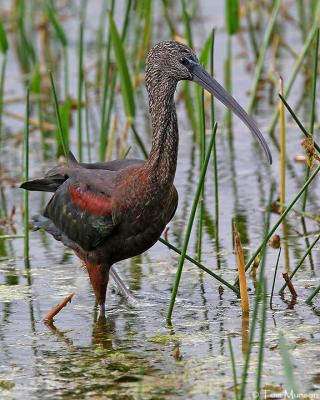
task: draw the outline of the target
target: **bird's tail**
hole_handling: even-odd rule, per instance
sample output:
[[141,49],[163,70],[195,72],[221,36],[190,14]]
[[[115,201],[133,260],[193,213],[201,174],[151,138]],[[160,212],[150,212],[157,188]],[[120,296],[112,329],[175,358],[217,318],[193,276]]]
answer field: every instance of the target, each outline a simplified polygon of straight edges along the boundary
[[58,188],[69,176],[69,172],[70,168],[79,167],[79,164],[74,155],[69,150],[68,160],[67,164],[59,165],[53,168],[42,178],[32,180],[25,182],[20,185],[20,188],[30,191],[34,191],[55,192]]

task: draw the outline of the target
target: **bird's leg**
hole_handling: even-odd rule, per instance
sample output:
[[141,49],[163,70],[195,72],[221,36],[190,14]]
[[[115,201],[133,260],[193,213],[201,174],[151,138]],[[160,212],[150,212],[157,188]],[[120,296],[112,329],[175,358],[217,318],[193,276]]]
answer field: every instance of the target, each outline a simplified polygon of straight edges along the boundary
[[88,271],[91,283],[93,287],[95,293],[96,301],[99,307],[99,316],[105,316],[105,305],[106,293],[108,284],[109,276],[109,266],[105,265],[99,265],[93,264],[86,262],[86,266]]
[[120,293],[124,296],[126,300],[132,303],[136,303],[137,301],[137,299],[132,292],[131,292],[117,272],[114,266],[113,265],[110,269],[110,274],[118,289]]

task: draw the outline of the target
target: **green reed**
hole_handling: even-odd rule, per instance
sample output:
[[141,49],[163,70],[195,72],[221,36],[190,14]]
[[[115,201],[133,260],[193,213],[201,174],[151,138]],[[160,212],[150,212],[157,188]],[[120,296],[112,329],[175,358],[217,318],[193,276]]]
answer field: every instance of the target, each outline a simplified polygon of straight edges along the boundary
[[172,325],[171,321],[172,317],[172,314],[181,277],[186,254],[190,238],[196,212],[198,203],[203,189],[207,168],[212,151],[214,140],[216,133],[217,129],[217,125],[216,123],[213,132],[211,135],[210,142],[207,149],[205,159],[201,171],[200,176],[195,195],[190,214],[182,249],[181,251],[181,255],[177,269],[176,276],[174,284],[171,295],[170,303],[168,309],[166,320],[168,325]]
[[16,31],[15,29],[16,40],[15,44],[17,49],[16,53],[22,69],[25,74],[27,74],[31,72],[36,61],[36,51],[29,36],[31,34],[27,31],[26,24],[28,17],[27,6],[30,4],[25,2],[25,0],[16,0],[14,7],[15,14],[16,20]]
[[273,279],[272,287],[270,296],[270,300],[269,304],[271,310],[272,308],[272,303],[274,291],[276,279],[278,267],[281,253],[282,248],[280,246],[279,250],[276,263],[275,268]]
[[97,61],[96,68],[95,87],[100,95],[100,88],[101,84],[104,80],[103,79],[103,51],[104,47],[105,25],[105,21],[107,14],[108,0],[102,0],[101,4],[101,8],[99,18],[99,23],[97,32],[96,45]]
[[78,159],[81,163],[83,159],[83,150],[82,143],[83,145],[82,132],[83,131],[82,124],[82,105],[83,97],[84,75],[83,59],[84,55],[84,39],[85,19],[87,0],[81,0],[79,19],[78,47],[78,70],[77,105],[77,123],[78,141],[77,145],[78,151]]
[[[194,116],[194,110],[193,101],[191,93],[190,86],[187,82],[183,82],[183,91],[187,114],[190,122],[191,128],[195,134],[197,131],[197,127],[196,120]],[[182,16],[183,23],[184,29],[184,35],[187,41],[187,43],[192,49],[193,45],[193,41],[191,25],[190,20],[191,19],[187,9],[185,0],[181,0]]]
[[[319,43],[319,29],[318,27],[315,40],[316,42],[314,54],[313,66],[313,70],[311,90],[311,106],[310,125],[310,129],[309,129],[311,137],[313,138],[314,134],[314,128],[316,112],[315,113],[316,107],[316,91],[317,83],[318,65]],[[302,203],[302,211],[304,212],[306,209],[306,205],[307,201],[308,191],[306,190],[304,194],[304,197]],[[307,165],[306,172],[306,179],[307,179],[310,173],[310,167],[311,166]]]
[[[105,77],[105,83],[106,87],[104,91],[104,95],[103,99],[101,124],[100,131],[100,161],[104,161],[105,157],[106,150],[108,146],[111,116],[113,108],[114,102],[115,91],[115,87],[117,79],[117,69],[114,69],[112,75],[111,84],[108,78],[109,74],[107,73]],[[131,0],[128,0],[123,25],[121,37],[122,43],[124,43],[128,29],[129,23],[129,18],[132,2]],[[107,99],[107,93],[109,93],[108,100],[108,106],[106,109]],[[110,42],[107,44],[111,43],[110,28],[109,30],[109,38]],[[107,50],[107,55],[111,56],[110,55]],[[110,14],[113,15],[111,10]]]
[[[287,81],[286,89],[283,98],[287,98],[290,93],[299,71],[302,65],[306,55],[317,33],[320,16],[320,2],[318,2],[317,7],[315,11],[314,21],[310,29],[305,42],[302,48],[298,58],[294,64],[293,71],[290,77]],[[279,110],[277,107],[274,112],[272,117],[271,122],[267,130],[269,134],[273,133],[275,127],[279,117]]]
[[105,61],[103,71],[104,76],[103,77],[103,87],[102,100],[100,114],[101,114],[100,121],[100,132],[99,153],[99,157],[100,161],[105,161],[105,156],[107,145],[107,136],[105,131],[106,111],[107,100],[109,91],[110,69],[112,41],[111,34],[111,27],[110,20],[113,16],[115,3],[114,0],[111,0],[109,14],[109,28],[108,32],[107,43],[105,47]]
[[[199,163],[200,167],[200,171],[203,164],[205,156],[206,139],[205,128],[205,120],[204,97],[204,90],[201,90],[200,96],[201,95],[200,99],[199,110],[198,110],[200,118],[199,123],[200,149],[200,161]],[[199,201],[199,214],[198,221],[197,244],[197,259],[201,262],[202,244],[203,225],[204,203],[204,186],[203,186]]]
[[[219,282],[234,292],[237,296],[238,297],[240,296],[239,289],[225,280],[220,276],[215,273],[205,266],[198,261],[191,257],[187,254],[185,254],[185,259],[186,259],[192,263],[200,269],[205,272],[211,276]],[[174,251],[178,254],[181,255],[181,250],[180,250],[176,247],[164,239],[160,237],[158,240],[170,249]]]
[[263,367],[264,355],[265,338],[266,330],[267,304],[267,281],[265,277],[264,277],[261,284],[261,304],[260,327],[260,336],[259,340],[258,359],[256,377],[256,393],[261,394],[261,384]]
[[2,55],[2,60],[0,70],[0,147],[1,149],[2,133],[2,123],[3,107],[4,89],[5,79],[5,75],[7,60],[7,54],[9,47],[9,46],[5,29],[4,28],[3,23],[0,19],[0,51]]
[[271,16],[264,35],[259,51],[258,56],[257,62],[255,67],[254,76],[250,90],[250,95],[247,107],[247,110],[249,114],[252,112],[256,101],[257,90],[259,81],[260,80],[264,65],[266,55],[269,45],[272,34],[273,33],[277,18],[281,3],[281,0],[277,0],[274,5]]
[[[27,181],[29,178],[29,130],[30,108],[30,91],[27,87],[26,100],[25,123],[23,138],[23,181]],[[24,230],[24,260],[27,267],[29,264],[29,194],[27,190],[24,193],[24,203],[23,218],[24,224],[23,222]]]
[[39,63],[35,63],[34,69],[32,77],[30,83],[30,90],[31,94],[35,97],[35,101],[38,115],[39,123],[39,128],[41,135],[41,144],[44,160],[46,157],[46,143],[45,141],[46,137],[46,133],[43,124],[43,110],[41,98],[42,94],[42,86],[40,68]]
[[58,128],[57,130],[59,134],[59,146],[61,146],[64,156],[67,157],[69,149],[68,136],[67,138],[66,132],[63,127],[63,125],[60,111],[59,106],[59,104],[55,87],[53,76],[51,71],[49,71],[49,75],[50,79],[53,98],[56,117],[58,124]]
[[294,376],[294,368],[291,357],[288,350],[288,346],[285,339],[284,333],[280,331],[279,334],[279,341],[280,353],[282,360],[284,373],[285,381],[286,382],[285,387],[290,395],[292,394],[293,398],[296,397],[298,393],[296,385],[296,380]]
[[[119,73],[121,87],[122,91],[123,102],[127,119],[127,123],[129,127],[131,127],[134,137],[144,156],[147,157],[148,153],[143,143],[143,141],[138,133],[134,123],[135,114],[136,110],[135,99],[135,95],[132,82],[129,71],[126,55],[123,44],[123,40],[119,34],[115,23],[110,13],[110,35],[115,57],[116,66]],[[125,30],[123,33],[123,38],[125,35]]]
[[246,15],[248,30],[250,40],[252,48],[253,51],[256,59],[258,58],[259,52],[257,41],[255,35],[253,23],[252,19],[251,4],[251,0],[247,0],[245,1],[246,11]]
[[[312,182],[319,172],[320,170],[320,165],[319,165],[304,184],[297,194],[295,196],[283,213],[281,215],[278,220],[270,230],[267,235],[266,234],[264,238],[254,253],[246,264],[246,268],[245,269],[247,270],[258,255],[263,248],[264,248],[271,237],[289,213],[292,208]],[[237,282],[238,278],[236,281]]]
[[233,383],[235,398],[237,400],[238,400],[238,385],[236,367],[235,360],[232,343],[230,336],[228,336],[228,344],[231,362],[232,367]]
[[319,293],[320,289],[320,285],[318,285],[312,292],[309,296],[306,301],[307,304],[311,304],[314,297]]
[[[214,210],[215,222],[215,236],[216,246],[219,242],[219,188],[218,167],[217,152],[216,135],[215,137],[213,147],[213,157],[214,179],[214,206],[215,212]],[[212,29],[211,37],[210,50],[210,72],[211,76],[214,76],[214,55],[215,33],[215,29]],[[210,108],[211,126],[211,130],[214,130],[215,118],[214,96],[211,96],[210,101]]]
[[47,14],[48,18],[54,29],[56,36],[60,43],[63,49],[64,65],[64,95],[65,101],[69,96],[69,71],[68,48],[68,39],[66,34],[60,22],[52,3],[48,1],[46,6]]
[[[305,136],[307,138],[312,138],[311,134],[308,132],[299,119],[290,106],[287,102],[284,97],[279,94],[279,96],[282,101],[289,112],[291,116],[297,124],[302,132]],[[314,140],[313,145],[318,152],[320,153],[320,145],[319,147],[315,141]]]
[[[240,26],[239,9],[239,4],[238,0],[225,0],[225,8],[226,30],[228,35],[227,40],[227,57],[225,61],[225,83],[226,89],[231,95],[232,91],[232,39],[233,35],[237,34],[239,30]],[[232,137],[232,114],[230,109],[226,109],[226,123],[229,135],[229,139],[233,138]]]

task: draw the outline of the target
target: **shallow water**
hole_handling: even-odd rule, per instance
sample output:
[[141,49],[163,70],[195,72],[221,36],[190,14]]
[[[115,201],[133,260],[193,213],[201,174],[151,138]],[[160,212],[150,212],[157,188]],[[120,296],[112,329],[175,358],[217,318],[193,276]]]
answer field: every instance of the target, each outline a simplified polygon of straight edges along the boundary
[[[93,292],[86,273],[72,253],[43,232],[30,232],[30,268],[26,270],[23,258],[23,240],[0,242],[0,397],[4,399],[77,399],[82,398],[141,399],[234,399],[231,364],[227,338],[231,337],[235,354],[238,376],[240,380],[248,336],[247,321],[242,319],[239,299],[227,288],[220,292],[218,283],[189,263],[185,264],[173,317],[173,329],[166,328],[165,317],[179,257],[159,243],[143,255],[118,264],[117,268],[127,283],[140,299],[139,305],[131,308],[115,291],[111,284],[108,290],[107,319],[97,323]],[[232,249],[231,223],[233,218],[237,220],[242,240],[248,255],[255,250],[262,238],[264,213],[268,200],[271,181],[278,178],[278,152],[269,140],[275,162],[272,167],[267,166],[260,151],[250,138],[245,127],[234,117],[234,147],[230,148],[227,134],[223,128],[224,109],[217,104],[220,201],[220,247],[218,252],[211,234],[214,211],[213,184],[213,167],[209,167],[206,186],[205,209],[209,217],[204,227],[201,261],[232,283],[236,273],[235,256]],[[294,372],[300,393],[320,398],[319,301],[316,297],[312,306],[307,306],[304,301],[319,281],[320,254],[317,246],[293,280],[299,298],[293,303],[287,291],[282,298],[276,293],[282,284],[281,272],[288,268],[292,270],[303,255],[306,245],[300,218],[292,214],[288,220],[287,244],[288,252],[282,251],[272,311],[268,308],[263,377],[263,385],[267,395],[281,396],[285,381],[278,343],[279,330],[285,335],[294,364]],[[169,227],[168,238],[177,248],[181,246],[198,175],[198,148],[193,142],[184,103],[180,101],[177,107],[181,140],[176,184],[180,198],[178,210]],[[196,46],[201,47],[213,24],[218,28],[216,39],[216,77],[223,82],[223,62],[226,52],[226,35],[223,30],[224,22],[223,1],[212,2],[200,1],[199,19],[193,22]],[[287,196],[289,201],[300,187],[304,179],[304,166],[293,162],[294,155],[302,153],[299,129],[289,120],[288,125],[288,155],[292,168],[288,169]],[[244,106],[247,102],[247,91],[252,79],[242,42],[234,39],[233,94]],[[17,144],[23,125],[5,117],[4,122],[9,134],[0,158],[6,162],[7,176],[19,180],[20,148]],[[18,234],[22,233],[19,190],[7,184],[2,187],[2,209],[5,201],[8,212],[16,205],[17,211],[14,222]],[[18,78],[18,67],[14,54],[10,52],[6,91],[8,97],[23,95],[23,87]],[[39,135],[31,135],[30,176],[37,176],[52,163],[43,163],[39,148]],[[46,326],[41,319],[51,308],[74,291],[74,300],[56,317],[55,326]],[[268,103],[266,89],[259,104],[257,118],[262,131],[266,130],[273,108]],[[148,123],[143,90],[140,91],[137,121],[138,131],[143,132]],[[96,26],[94,19],[100,7],[88,7],[87,43],[94,41]],[[269,294],[278,250],[268,248],[266,263]],[[255,346],[249,373],[248,399],[254,394],[258,346]],[[47,198],[39,193],[30,193],[30,214],[41,212]],[[291,25],[282,24],[283,35],[300,49],[300,33]],[[318,181],[310,189],[308,211],[317,213],[319,208]],[[286,80],[292,69],[292,61],[285,52],[276,68]],[[76,55],[76,21],[72,18],[66,23],[74,42],[70,56],[71,61]],[[288,102],[294,105],[304,89],[304,82],[300,77]],[[155,25],[154,42],[167,37],[159,19]],[[319,231],[318,224],[306,220],[310,243]],[[196,255],[196,226],[187,253]],[[6,107],[23,115],[25,104],[21,102]],[[309,122],[307,107],[300,111],[300,119]],[[250,301],[253,305],[254,282],[249,280]],[[119,96],[118,112],[120,120],[124,118],[121,113],[122,101]],[[249,48],[247,32],[241,36]],[[85,57],[95,56],[91,46]],[[74,129],[72,147],[76,148],[76,133]],[[141,156],[134,145],[132,156]],[[279,217],[272,213],[271,224]],[[76,97],[76,79],[74,75],[74,93]],[[116,13],[121,20],[120,6]]]

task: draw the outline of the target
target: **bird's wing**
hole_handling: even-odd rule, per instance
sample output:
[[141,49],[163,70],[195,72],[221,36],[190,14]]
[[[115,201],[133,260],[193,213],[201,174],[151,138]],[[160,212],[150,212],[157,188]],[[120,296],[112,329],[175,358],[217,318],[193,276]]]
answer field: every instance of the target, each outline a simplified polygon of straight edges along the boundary
[[144,161],[136,159],[123,159],[106,162],[90,163],[79,163],[71,152],[69,152],[67,163],[59,165],[49,170],[43,178],[35,179],[22,183],[20,187],[30,191],[36,191],[55,192],[70,176],[74,170],[81,168],[91,170],[100,170],[119,171],[129,167],[142,165]]
[[69,239],[79,245],[85,250],[92,250],[107,238],[116,226],[112,210],[112,194],[114,187],[112,178],[108,176],[108,172],[105,170],[104,182],[105,186],[103,191],[99,189],[100,185],[101,174],[95,174],[99,171],[92,171],[90,184],[89,184],[87,175],[80,172],[69,178],[58,188],[45,209],[44,216],[50,219],[59,230]]

